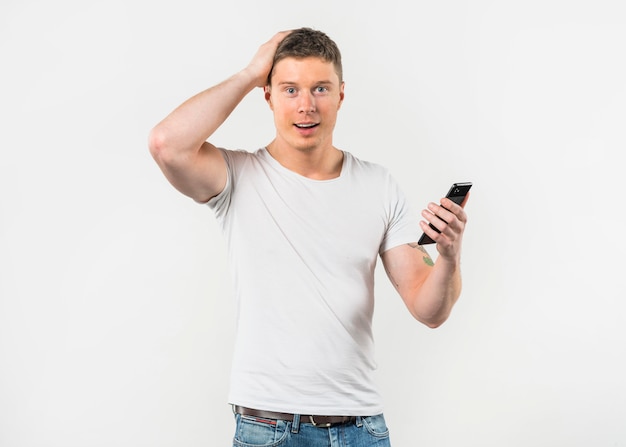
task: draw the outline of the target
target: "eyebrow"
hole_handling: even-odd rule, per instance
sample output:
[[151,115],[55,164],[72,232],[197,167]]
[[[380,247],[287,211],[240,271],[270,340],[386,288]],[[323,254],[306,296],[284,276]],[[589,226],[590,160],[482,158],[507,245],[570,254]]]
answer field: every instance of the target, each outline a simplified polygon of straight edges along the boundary
[[[276,84],[279,86],[288,85],[298,85],[298,83],[293,81],[283,81]],[[325,81],[320,81],[313,84],[315,85],[332,85],[332,81],[328,80],[323,80]]]

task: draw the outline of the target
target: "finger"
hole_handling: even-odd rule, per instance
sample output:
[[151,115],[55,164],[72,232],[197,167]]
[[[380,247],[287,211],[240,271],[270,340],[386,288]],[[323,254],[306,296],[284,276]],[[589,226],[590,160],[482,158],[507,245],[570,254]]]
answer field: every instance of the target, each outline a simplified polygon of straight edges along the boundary
[[[438,246],[440,251],[445,247],[446,250],[454,246],[459,237],[460,233],[458,232],[452,231],[450,225],[443,223],[442,227],[441,232],[437,231],[432,223],[427,223],[424,221],[420,221],[420,226],[423,232],[433,240]],[[433,219],[438,219],[435,215]],[[438,221],[442,222],[439,218]]]
[[441,236],[441,233],[435,230],[435,227],[430,223],[428,223],[424,221],[420,221],[419,223],[421,228],[424,233],[425,234],[431,238],[435,243],[438,243]]
[[283,36],[283,37],[292,33],[295,29],[291,28],[293,29],[283,29],[279,31],[274,35],[276,36]]
[[444,198],[440,207],[444,209],[441,212],[437,211],[435,213],[443,217],[444,220],[447,220],[446,216],[451,220],[453,215],[454,217],[464,223],[468,219],[463,207],[467,199],[464,200],[461,205],[457,204],[450,199]]
[[[449,243],[453,243],[463,232],[465,224],[463,219],[466,219],[465,214],[462,208],[455,204],[456,208],[451,207],[454,211],[449,211],[443,206],[430,203],[427,210],[424,210],[423,217],[429,221],[437,230],[441,234],[434,239],[430,234],[426,233],[437,242],[445,243],[446,239]],[[455,211],[460,214],[460,220],[458,215],[453,212]]]
[[422,211],[422,216],[427,222],[431,229],[439,233],[447,226],[447,222],[435,213],[438,211],[434,208],[437,206],[431,206],[435,204],[430,204],[428,209]]
[[445,197],[441,199],[441,204],[445,207],[449,209],[457,208],[464,208],[469,198],[470,194],[469,192],[468,192],[460,204],[459,204],[455,202],[449,198]]
[[[428,205],[428,211],[445,224],[447,224],[453,219],[455,215],[450,211],[443,206],[431,202]],[[440,225],[435,225],[436,227],[441,229]]]
[[276,42],[277,45],[287,36],[294,31],[292,30],[284,30],[277,33],[273,36],[271,40],[275,42]]
[[470,194],[470,192],[468,191],[465,197],[460,206],[463,208],[464,208],[469,198]]

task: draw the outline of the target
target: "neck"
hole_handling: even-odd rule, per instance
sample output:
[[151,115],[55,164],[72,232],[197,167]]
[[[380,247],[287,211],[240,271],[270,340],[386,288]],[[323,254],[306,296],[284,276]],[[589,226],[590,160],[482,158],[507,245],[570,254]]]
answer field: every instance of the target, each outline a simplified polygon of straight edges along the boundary
[[327,180],[339,177],[343,163],[343,152],[333,146],[323,149],[319,147],[310,149],[296,149],[283,147],[275,140],[266,146],[268,153],[284,167],[298,174],[311,179],[318,180]]

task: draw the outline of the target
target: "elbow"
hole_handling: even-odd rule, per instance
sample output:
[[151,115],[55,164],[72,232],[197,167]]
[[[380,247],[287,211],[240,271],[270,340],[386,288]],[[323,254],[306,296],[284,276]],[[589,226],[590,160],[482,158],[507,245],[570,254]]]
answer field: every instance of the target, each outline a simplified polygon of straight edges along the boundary
[[420,322],[432,329],[440,328],[449,318],[453,310],[455,304],[459,297],[459,293],[454,293],[443,297],[438,298],[435,300],[421,300],[416,298],[413,302],[413,306],[410,307],[412,315]]
[[434,329],[438,328],[444,324],[448,319],[451,313],[451,309],[440,309],[438,312],[425,314],[426,313],[421,313],[414,309],[413,316],[415,319],[429,328]]
[[168,158],[167,141],[166,137],[163,132],[157,127],[150,132],[148,139],[148,145],[149,151],[151,155],[159,164]]
[[423,322],[428,328],[432,329],[436,329],[443,325],[447,319],[447,318],[443,319],[433,320]]
[[447,314],[446,316],[442,316],[426,318],[421,318],[417,317],[415,318],[426,326],[431,329],[435,329],[438,328],[443,325],[446,321],[448,317]]
[[157,125],[150,133],[148,139],[148,147],[151,155],[161,169],[165,172],[180,167],[181,164],[185,159],[184,153],[179,146],[175,145],[170,135],[164,130]]

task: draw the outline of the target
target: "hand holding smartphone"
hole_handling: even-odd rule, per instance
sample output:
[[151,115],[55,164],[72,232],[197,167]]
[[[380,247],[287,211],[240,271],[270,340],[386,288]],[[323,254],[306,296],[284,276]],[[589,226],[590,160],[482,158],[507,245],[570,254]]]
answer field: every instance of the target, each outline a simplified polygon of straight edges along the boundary
[[[467,195],[469,191],[472,186],[472,182],[465,182],[461,183],[454,183],[449,190],[445,197],[451,200],[455,203],[460,205],[463,201]],[[435,241],[427,235],[423,233],[418,242],[419,245],[423,245],[435,243]],[[440,233],[440,232],[436,227],[429,223],[429,226],[437,232]]]

